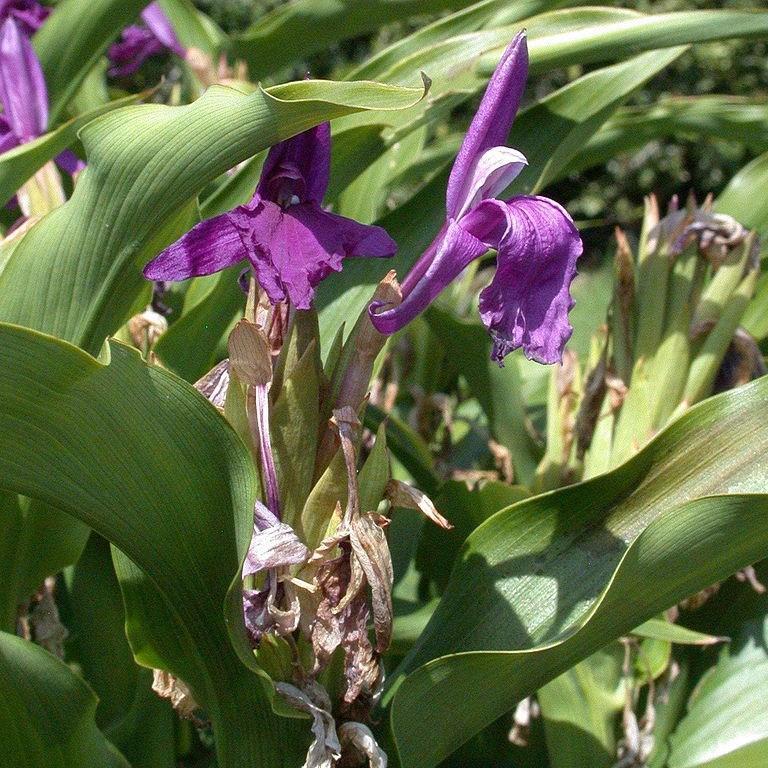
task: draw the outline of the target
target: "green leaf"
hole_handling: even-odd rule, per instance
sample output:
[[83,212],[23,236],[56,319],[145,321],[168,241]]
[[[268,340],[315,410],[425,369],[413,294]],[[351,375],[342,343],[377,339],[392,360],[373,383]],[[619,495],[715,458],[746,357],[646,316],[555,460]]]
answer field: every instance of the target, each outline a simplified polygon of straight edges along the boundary
[[156,105],[130,106],[94,121],[81,134],[89,162],[69,202],[49,215],[28,233],[0,277],[0,318],[55,334],[95,352],[105,336],[123,323],[142,286],[138,260],[143,248],[177,210],[191,201],[207,182],[267,146],[332,117],[367,109],[396,109],[409,107],[423,96],[424,89],[406,89],[367,83],[341,83],[304,81],[246,95],[226,87],[212,87],[193,105],[172,108]]
[[[763,522],[768,509],[765,477],[757,458],[767,448],[768,380],[759,380],[748,386],[716,397],[690,410],[632,459],[614,471],[584,483],[518,503],[492,517],[468,538],[436,614],[393,682],[386,699],[394,695],[392,722],[404,768],[429,768],[518,701],[578,661],[684,597],[767,555],[768,535]],[[474,691],[472,710],[460,705]]]
[[672,642],[676,644],[706,646],[726,641],[728,638],[715,636],[688,629],[664,619],[652,618],[632,630],[632,634],[642,637]]
[[[399,71],[414,71],[430,58],[434,61],[434,51],[450,60],[460,61],[459,51],[451,52],[451,39],[463,35],[469,35],[463,40],[479,38],[468,34],[485,27],[489,30],[507,27],[501,39],[511,40],[514,33],[510,30],[512,25],[566,3],[561,0],[521,0],[512,7],[504,0],[484,0],[438,20],[394,42],[362,63],[349,73],[349,77],[370,79],[391,78]],[[453,87],[449,81],[440,87]],[[487,31],[482,34],[487,39],[491,39]]]
[[67,660],[76,662],[85,678],[99,698],[95,721],[131,763],[132,768],[172,768],[175,764],[175,717],[169,701],[162,699],[151,690],[152,673],[136,664],[125,634],[125,614],[108,542],[93,534],[77,564],[66,575],[67,590],[62,611],[62,621],[70,633],[67,644]]
[[159,339],[154,350],[161,362],[188,381],[194,382],[210,370],[222,357],[219,347],[227,331],[245,304],[245,297],[237,281],[243,267],[237,265],[203,280],[208,280],[206,293],[187,311],[186,305],[182,314]]
[[430,327],[438,337],[456,366],[466,378],[473,393],[478,399],[487,416],[492,434],[502,445],[510,450],[515,473],[515,480],[525,485],[530,485],[540,457],[540,450],[535,441],[525,413],[525,405],[522,397],[520,380],[516,359],[510,359],[503,369],[490,359],[491,341],[486,329],[479,322],[460,320],[434,304],[425,315]]
[[616,714],[621,711],[625,698],[622,677],[623,649],[617,642],[589,657],[540,689],[537,694],[545,729],[546,740],[551,768],[609,768],[615,764],[616,747],[615,724]]
[[723,649],[717,665],[706,674],[695,691],[689,704],[688,714],[684,717],[670,739],[671,749],[667,765],[672,768],[757,768],[768,763],[768,722],[766,718],[763,692],[768,684],[768,653],[765,648],[768,637],[768,619],[764,618],[746,624],[730,647]]
[[61,116],[68,103],[75,95],[80,85],[109,45],[119,34],[121,30],[135,20],[149,0],[61,0],[50,17],[35,35],[33,42],[43,68],[50,101],[50,121],[53,125]]
[[690,139],[701,137],[719,138],[727,136],[729,141],[740,142],[758,152],[768,150],[768,141],[764,129],[768,116],[768,104],[765,100],[717,95],[663,98],[651,105],[636,106],[621,108],[591,139],[570,162],[568,169],[571,173],[602,165],[623,152],[636,151],[651,141],[669,137],[680,137]]
[[[568,29],[550,34],[546,28],[540,36],[532,25],[529,44],[532,71],[540,72],[575,63],[585,64],[626,58],[650,50],[658,50],[692,43],[735,38],[758,39],[768,35],[768,13],[752,11],[710,10],[654,14],[614,21],[604,20],[593,25],[579,25],[579,16],[591,10],[578,8],[558,12],[562,19],[571,18],[573,27],[578,25],[579,29]],[[493,68],[500,55],[500,50],[499,55],[489,56],[483,63],[483,71],[487,72]]]
[[93,719],[97,703],[96,697],[83,681],[61,661],[40,647],[5,632],[0,632],[0,694],[4,703],[0,713],[0,757],[5,765],[35,768],[85,768],[89,766],[102,766],[106,768],[130,768],[127,762],[97,728]]
[[104,104],[65,123],[54,130],[30,142],[21,145],[7,152],[0,154],[0,204],[5,204],[25,182],[49,161],[53,159],[61,152],[74,144],[81,129],[94,119],[115,109],[133,104],[147,94],[137,94]]
[[187,48],[194,47],[214,56],[226,43],[226,36],[211,19],[196,9],[191,0],[158,0],[171,23],[182,45]]
[[115,559],[126,606],[126,623],[134,654],[142,664],[164,668],[184,679],[213,721],[219,765],[223,768],[238,766],[293,766],[299,763],[308,733],[300,725],[273,716],[259,678],[246,668],[237,654],[248,660],[242,617],[239,570],[252,530],[252,504],[258,482],[247,450],[222,417],[195,389],[168,372],[145,364],[136,352],[116,343],[105,348],[110,363],[100,362],[68,344],[17,326],[0,327],[0,486],[46,501],[81,519],[122,551]]
[[0,630],[15,632],[19,606],[28,601],[46,577],[77,561],[88,538],[88,528],[68,515],[53,507],[36,500],[0,491],[0,561],[3,565],[3,577],[0,581]]
[[296,61],[303,60],[341,40],[358,36],[378,29],[385,24],[404,20],[414,15],[426,15],[471,5],[472,0],[369,0],[364,3],[339,2],[335,0],[294,0],[279,6],[261,18],[251,27],[233,40],[232,51],[235,56],[248,62],[251,78],[259,79]]
[[435,471],[435,461],[428,447],[421,436],[406,423],[402,421],[392,414],[386,414],[375,405],[368,404],[364,413],[364,425],[372,431],[377,431],[382,424],[386,424],[386,436],[388,448],[416,482],[417,486],[425,493],[430,494],[436,491],[441,482]]
[[451,480],[445,483],[433,500],[436,507],[454,527],[448,531],[431,524],[423,529],[416,557],[416,566],[423,576],[436,584],[439,593],[444,591],[455,560],[465,540],[478,526],[499,510],[530,495],[522,486],[511,486],[501,482],[492,481],[471,489],[464,482]]
[[763,232],[768,228],[768,203],[763,196],[754,194],[754,189],[761,189],[768,179],[768,152],[764,152],[741,169],[736,175],[732,177],[725,189],[718,197],[715,204],[715,209],[720,212],[729,214],[745,226]]

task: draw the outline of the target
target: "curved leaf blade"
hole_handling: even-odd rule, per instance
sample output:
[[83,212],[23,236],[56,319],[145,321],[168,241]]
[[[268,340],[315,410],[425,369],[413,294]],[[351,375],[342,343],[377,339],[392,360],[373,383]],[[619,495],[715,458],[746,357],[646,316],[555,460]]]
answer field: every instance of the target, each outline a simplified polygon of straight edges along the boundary
[[[305,734],[300,725],[273,716],[258,677],[243,665],[232,644],[233,639],[245,644],[241,610],[233,599],[226,617],[223,609],[252,530],[252,502],[258,485],[247,449],[215,409],[191,386],[164,370],[146,365],[135,352],[119,344],[109,345],[110,363],[99,362],[74,346],[26,329],[2,324],[0,336],[0,486],[49,502],[86,523],[124,552],[117,565],[128,609],[150,611],[154,621],[142,625],[141,645],[131,634],[134,655],[146,664],[163,667],[184,679],[213,721],[220,766],[291,766],[299,763]],[[132,570],[127,579],[125,562],[129,558]],[[239,577],[232,594],[239,594]]]
[[115,109],[135,103],[147,94],[138,94],[114,101],[74,118],[50,132],[32,141],[22,145],[0,155],[0,205],[4,205],[27,180],[48,161],[53,159],[61,152],[76,142],[79,131],[90,122],[100,116]]
[[43,68],[50,101],[50,122],[56,122],[88,73],[94,66],[111,41],[117,37],[121,30],[137,18],[149,0],[62,0],[34,37],[34,45]]
[[5,764],[33,768],[67,768],[96,765],[106,768],[130,768],[127,762],[97,728],[94,721],[97,699],[85,683],[60,660],[32,643],[0,631],[0,689],[4,706],[0,710],[0,754]]
[[[759,380],[750,386],[716,397],[691,410],[632,459],[613,472],[590,481],[520,503],[495,515],[469,537],[444,597],[421,640],[403,666],[393,704],[392,722],[404,766],[433,766],[483,726],[565,669],[685,596],[762,557],[768,552],[766,479],[756,458],[768,445],[768,431],[764,426],[768,410],[768,380]],[[484,692],[470,712],[460,705],[470,690]],[[404,681],[401,674],[416,669]]]

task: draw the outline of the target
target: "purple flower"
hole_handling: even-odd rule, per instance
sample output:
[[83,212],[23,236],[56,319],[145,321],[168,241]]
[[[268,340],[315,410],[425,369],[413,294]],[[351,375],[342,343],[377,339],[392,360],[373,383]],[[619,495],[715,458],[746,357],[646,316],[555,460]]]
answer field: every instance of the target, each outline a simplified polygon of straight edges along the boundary
[[34,0],[0,0],[0,22],[4,22],[7,18],[12,18],[18,23],[25,35],[30,36],[37,31],[51,12],[51,9],[44,6]]
[[146,59],[169,50],[182,58],[186,58],[186,50],[181,44],[169,20],[157,2],[146,7],[140,15],[145,26],[131,25],[122,32],[121,41],[110,46],[108,56],[112,64],[108,74],[113,77],[127,77],[136,72]]
[[382,228],[362,224],[322,209],[321,202],[329,181],[330,153],[330,128],[327,122],[274,146],[267,155],[258,186],[251,201],[229,212],[202,222],[145,266],[144,275],[152,280],[181,280],[200,275],[207,275],[248,259],[260,284],[273,304],[288,300],[298,309],[309,309],[318,283],[330,274],[341,270],[343,258],[356,256],[389,257],[396,251],[396,245]]
[[497,269],[493,280],[480,294],[480,315],[493,340],[492,359],[501,364],[508,353],[521,346],[528,358],[545,364],[560,361],[564,346],[572,332],[567,315],[573,304],[569,290],[582,249],[581,239],[569,215],[559,204],[545,197],[518,195],[505,202],[495,199],[528,163],[521,153],[503,145],[519,107],[527,76],[528,58],[525,35],[521,31],[503,54],[452,168],[447,189],[447,221],[432,243],[402,282],[403,303],[393,308],[376,302],[369,309],[373,324],[381,333],[393,334],[422,312],[469,263],[492,249],[497,249]]
[[[11,11],[6,17],[0,28],[0,100],[4,110],[0,118],[0,153],[35,139],[46,132],[48,120],[48,95],[42,68],[29,38]],[[57,162],[68,172],[73,174],[85,166],[72,152],[66,151],[57,156]]]

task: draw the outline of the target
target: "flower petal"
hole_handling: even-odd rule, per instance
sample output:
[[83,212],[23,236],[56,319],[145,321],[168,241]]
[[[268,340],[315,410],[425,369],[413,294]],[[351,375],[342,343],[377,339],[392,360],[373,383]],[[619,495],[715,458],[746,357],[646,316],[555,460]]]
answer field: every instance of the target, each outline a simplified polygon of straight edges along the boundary
[[465,202],[478,158],[488,149],[504,145],[521,100],[528,72],[528,56],[525,32],[520,32],[504,52],[490,81],[477,112],[470,126],[452,169],[447,190],[447,211],[449,217],[457,218],[460,211],[466,210]]
[[19,145],[19,141],[12,129],[9,122],[4,114],[0,114],[0,153],[8,151]]
[[396,250],[395,244],[384,231],[377,227],[362,225],[340,216],[327,213],[317,205],[309,203],[290,206],[286,209],[257,196],[252,203],[232,212],[249,253],[258,282],[267,293],[273,304],[283,301],[287,296],[297,309],[310,309],[315,286],[332,272],[341,270],[343,257],[364,255],[389,256]]
[[85,169],[86,163],[78,157],[70,150],[64,150],[55,158],[56,162],[59,166],[59,167],[72,176],[80,172]]
[[8,16],[14,18],[21,26],[22,31],[28,36],[30,36],[39,29],[52,10],[42,5],[36,0],[0,0],[0,21],[4,21]]
[[157,2],[153,2],[142,11],[141,18],[160,43],[164,46],[183,58],[186,56],[186,50],[181,44],[170,21],[160,6]]
[[[503,358],[512,350],[522,347],[526,357],[547,365],[561,360],[564,347],[572,332],[567,315],[573,304],[569,289],[576,272],[576,262],[583,249],[579,233],[567,212],[555,202],[545,197],[531,196],[517,196],[506,203],[507,226],[498,247],[497,268],[493,281],[480,293],[480,314],[493,339],[492,359],[502,364]],[[500,209],[500,204],[489,202],[477,207]]]
[[320,205],[328,185],[330,169],[330,125],[326,122],[275,145],[271,148],[266,158],[257,189],[257,193],[264,199],[277,203],[288,202],[292,195],[296,195],[300,202],[311,202]]
[[374,327],[383,334],[391,334],[400,329],[422,312],[454,278],[458,276],[471,261],[483,255],[488,249],[482,241],[468,232],[457,221],[451,220],[438,236],[438,242],[429,248],[429,252],[434,254],[429,263],[414,284],[406,278],[403,284],[409,283],[409,291],[404,293],[403,302],[397,306],[388,309],[374,303],[369,308],[369,314]]
[[163,251],[145,266],[143,274],[147,279],[177,281],[184,280],[194,276],[208,275],[228,267],[247,258],[248,254],[242,241],[237,227],[233,225],[230,214],[224,214],[201,222],[181,238]]
[[22,32],[13,18],[8,18],[3,24],[0,33],[0,96],[7,119],[14,133],[22,144],[46,132],[48,119],[48,94],[40,63],[29,39]]
[[281,522],[260,502],[255,501],[253,533],[242,571],[242,577],[272,568],[306,562],[311,554],[289,525]]
[[462,193],[462,206],[455,218],[460,218],[475,205],[485,199],[494,198],[504,190],[519,174],[528,163],[526,157],[517,150],[502,146],[486,149],[476,160],[465,179],[465,187]]

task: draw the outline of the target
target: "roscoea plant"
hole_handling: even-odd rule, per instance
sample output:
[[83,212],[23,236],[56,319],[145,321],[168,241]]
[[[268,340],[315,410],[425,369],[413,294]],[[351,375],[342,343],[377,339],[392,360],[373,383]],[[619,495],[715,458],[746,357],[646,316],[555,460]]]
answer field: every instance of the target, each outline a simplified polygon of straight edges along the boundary
[[[551,2],[282,3],[242,31],[235,16],[206,16],[197,0],[0,0],[0,195],[21,201],[25,222],[8,206],[0,216],[0,693],[0,760],[17,766],[183,768],[427,768],[484,765],[703,767],[715,752],[731,766],[763,758],[768,736],[759,692],[768,684],[765,627],[732,625],[745,603],[763,619],[766,556],[768,383],[759,380],[768,336],[757,233],[766,227],[766,157],[756,157],[713,202],[660,215],[650,199],[640,238],[619,233],[613,290],[598,223],[571,220],[584,203],[584,173],[647,142],[709,137],[734,139],[729,151],[764,153],[766,107],[759,95],[652,99],[662,69],[688,70],[692,43],[768,36],[768,13],[730,10],[652,13]],[[56,198],[33,210],[30,190],[67,147],[88,161],[83,175],[60,177]],[[698,648],[678,654],[670,644],[711,645],[734,638],[717,663]],[[162,70],[167,75],[151,92],[129,93]],[[686,612],[703,603],[693,632]],[[308,68],[332,79],[301,79]]]

